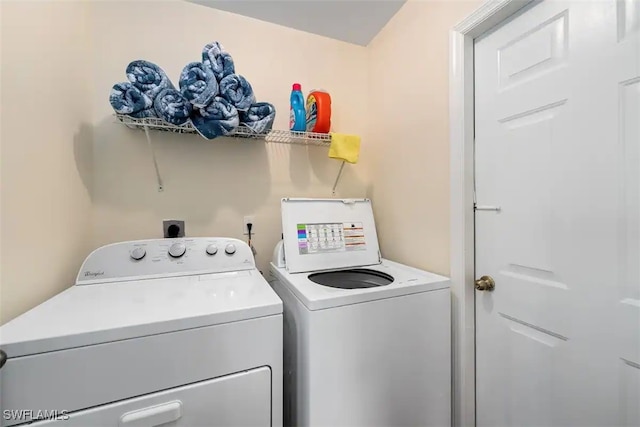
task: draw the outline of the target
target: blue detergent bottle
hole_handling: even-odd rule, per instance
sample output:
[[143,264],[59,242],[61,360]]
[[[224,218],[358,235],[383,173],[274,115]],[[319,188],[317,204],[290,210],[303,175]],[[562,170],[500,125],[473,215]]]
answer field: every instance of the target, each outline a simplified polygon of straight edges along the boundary
[[306,122],[305,101],[301,89],[301,85],[298,83],[294,83],[293,86],[290,98],[290,130],[303,132],[306,131]]

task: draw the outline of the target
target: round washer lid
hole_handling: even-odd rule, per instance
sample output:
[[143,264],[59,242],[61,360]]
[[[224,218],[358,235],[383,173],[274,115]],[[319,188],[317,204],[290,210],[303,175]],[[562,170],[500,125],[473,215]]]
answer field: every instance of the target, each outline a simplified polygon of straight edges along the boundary
[[310,274],[308,277],[311,281],[324,286],[341,289],[356,289],[369,288],[389,285],[395,280],[392,276],[383,272],[369,269],[349,269],[336,271],[322,272]]

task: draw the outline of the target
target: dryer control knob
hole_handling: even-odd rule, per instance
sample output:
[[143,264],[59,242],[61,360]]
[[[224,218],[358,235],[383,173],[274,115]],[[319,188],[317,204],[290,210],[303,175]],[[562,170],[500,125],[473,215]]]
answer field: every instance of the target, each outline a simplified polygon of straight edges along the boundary
[[206,247],[206,253],[209,255],[214,255],[217,253],[218,249],[216,245],[212,244],[211,244]]
[[140,260],[145,257],[146,253],[146,252],[145,248],[141,247],[137,247],[133,249],[132,249],[130,253],[130,257],[135,260]]
[[236,247],[234,244],[230,243],[226,245],[225,250],[226,254],[231,255],[233,255],[236,251]]
[[183,256],[186,251],[186,247],[184,243],[175,243],[169,248],[169,252],[168,250],[170,256],[176,258]]

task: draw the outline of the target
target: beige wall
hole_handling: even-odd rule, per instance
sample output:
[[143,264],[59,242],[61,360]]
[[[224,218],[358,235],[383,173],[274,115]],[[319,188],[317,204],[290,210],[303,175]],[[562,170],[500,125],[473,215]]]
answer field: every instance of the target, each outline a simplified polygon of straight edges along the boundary
[[448,82],[449,30],[480,4],[480,0],[468,1],[408,1],[368,46],[370,81],[369,90],[376,108],[370,114],[367,148],[372,154],[371,193],[382,252],[385,257],[417,267],[449,275],[449,185]]
[[[331,93],[333,101],[334,130],[364,135],[367,129],[367,53],[365,48],[182,1],[153,2],[153,8],[143,1],[127,2],[95,2],[93,6],[95,68],[92,75],[95,136],[94,157],[94,218],[91,244],[95,247],[114,241],[162,237],[161,219],[185,219],[187,235],[218,235],[242,238],[243,215],[255,215],[255,243],[259,267],[266,273],[273,249],[281,233],[279,202],[281,197],[329,197],[340,163],[327,157],[327,149],[234,140],[208,142],[198,136],[153,133],[152,137],[165,186],[164,193],[157,192],[154,172],[144,134],[114,123],[107,97],[112,84],[125,79],[125,66],[133,59],[146,59],[161,65],[176,85],[180,71],[187,62],[199,60],[202,47],[210,41],[219,40],[234,57],[237,71],[250,81],[259,99],[274,103],[277,109],[276,128],[286,129],[288,125],[289,99],[292,82],[301,82],[304,93],[315,87],[322,87]],[[362,163],[347,168],[339,187],[341,196],[365,196],[367,182]]]
[[86,19],[87,8],[79,3],[54,4],[47,2],[2,2],[1,21],[1,120],[0,127],[1,155],[1,221],[0,324],[36,305],[71,284],[88,249],[87,240],[91,210],[88,191],[89,181],[91,139],[87,71],[87,43],[83,23]]
[[186,219],[188,235],[221,235],[241,237],[242,216],[255,215],[257,262],[264,272],[280,232],[279,198],[284,197],[328,197],[340,163],[327,158],[325,149],[232,140],[207,142],[198,136],[152,134],[166,190],[159,194],[144,134],[114,123],[107,98],[112,83],[125,80],[124,70],[129,60],[143,58],[161,64],[175,83],[181,69],[189,61],[198,60],[203,44],[219,39],[235,58],[237,70],[251,81],[259,99],[273,102],[279,111],[275,127],[287,128],[290,83],[301,82],[305,91],[319,86],[331,92],[334,103],[334,130],[363,135],[361,163],[346,167],[337,197],[372,197],[384,257],[448,274],[448,30],[477,5],[480,1],[409,1],[367,48],[345,43],[181,1],[145,2],[2,2],[1,174],[2,196],[0,324],[70,285],[83,258],[94,248],[113,241],[161,237],[161,219]]

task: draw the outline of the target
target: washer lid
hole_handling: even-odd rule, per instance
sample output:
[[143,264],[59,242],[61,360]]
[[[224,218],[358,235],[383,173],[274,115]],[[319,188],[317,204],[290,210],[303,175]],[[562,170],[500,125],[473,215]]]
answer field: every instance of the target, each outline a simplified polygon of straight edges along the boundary
[[374,265],[379,264],[381,260],[371,201],[367,199],[290,199],[283,199],[281,204],[284,248],[287,271],[292,273]]
[[10,358],[65,349],[232,322],[282,313],[282,302],[257,270],[246,270],[202,275],[98,284],[87,286],[76,285],[71,287],[31,310],[0,327],[0,347]]

